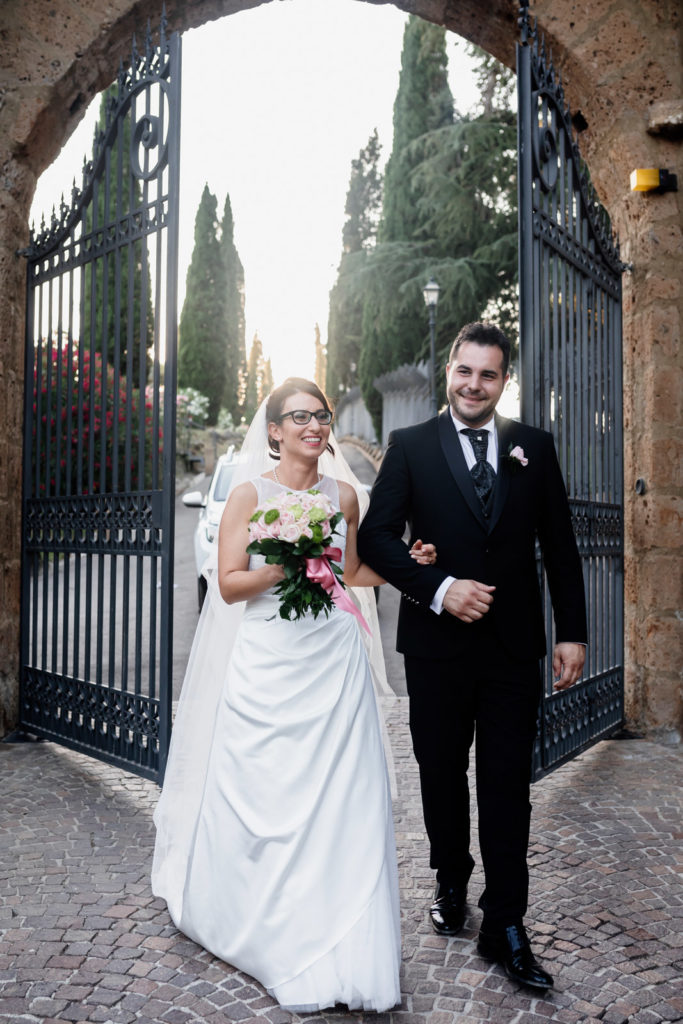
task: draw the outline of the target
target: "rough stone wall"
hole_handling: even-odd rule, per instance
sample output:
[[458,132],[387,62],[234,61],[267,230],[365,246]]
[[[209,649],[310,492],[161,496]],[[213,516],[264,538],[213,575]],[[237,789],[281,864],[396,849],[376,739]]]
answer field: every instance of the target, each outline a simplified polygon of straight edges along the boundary
[[[624,278],[627,713],[634,726],[672,735],[683,727],[680,685],[683,662],[681,570],[681,376],[681,193],[656,196],[629,193],[629,174],[635,167],[664,167],[677,172],[682,184],[683,53],[680,5],[674,0],[540,0],[533,7],[564,80],[567,97],[580,129],[579,141],[593,180],[622,240],[622,256],[633,265]],[[0,578],[0,735],[14,724],[17,705],[21,440],[25,268],[15,252],[28,241],[27,218],[37,176],[54,158],[92,98],[114,78],[119,60],[128,54],[133,33],[142,33],[148,17],[155,24],[159,16],[159,0],[6,0],[0,7],[0,42],[3,56],[0,77]],[[513,65],[517,10],[516,0],[396,0],[395,5],[462,34]],[[183,29],[272,0],[166,0],[170,30]],[[636,479],[645,479],[647,492],[637,497],[634,488]]]

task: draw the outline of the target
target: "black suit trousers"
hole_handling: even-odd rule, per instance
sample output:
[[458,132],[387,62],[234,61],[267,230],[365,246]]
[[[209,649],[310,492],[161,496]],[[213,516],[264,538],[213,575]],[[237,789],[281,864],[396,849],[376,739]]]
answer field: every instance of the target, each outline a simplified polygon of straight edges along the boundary
[[486,885],[479,902],[488,926],[505,925],[521,919],[526,912],[528,893],[527,854],[531,806],[529,796],[532,757],[541,684],[538,659],[512,662],[483,621],[471,625],[477,641],[470,652],[456,659],[434,660],[405,656],[407,686],[410,700],[410,725],[413,747],[419,767],[425,825],[430,843],[430,863],[439,880],[455,885],[466,885],[474,863],[470,851],[470,798],[468,780],[469,753],[474,738],[479,841]]

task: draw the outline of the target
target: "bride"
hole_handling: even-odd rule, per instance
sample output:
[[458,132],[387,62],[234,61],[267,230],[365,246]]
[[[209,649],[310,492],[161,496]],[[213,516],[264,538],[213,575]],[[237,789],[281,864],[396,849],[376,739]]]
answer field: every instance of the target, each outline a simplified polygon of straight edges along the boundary
[[[381,660],[366,652],[364,633],[354,616],[334,606],[328,617],[308,614],[293,622],[280,618],[273,588],[284,576],[282,567],[246,553],[249,521],[256,508],[270,496],[316,488],[344,513],[333,541],[343,551],[344,583],[365,589],[384,582],[358,558],[356,544],[361,488],[330,442],[332,413],[323,392],[310,381],[291,377],[271,394],[252,424],[243,447],[247,462],[229,497],[220,526],[217,570],[209,571],[209,597],[198,626],[178,709],[163,790],[155,815],[157,835],[152,876],[152,891],[166,900],[172,920],[180,930],[220,958],[256,978],[287,1010],[314,1011],[340,1003],[354,1009],[383,1011],[399,1003],[400,934],[397,873],[389,785],[370,664],[383,671]],[[418,543],[411,553],[420,562],[433,561],[433,547]],[[378,627],[371,590],[360,608]]]

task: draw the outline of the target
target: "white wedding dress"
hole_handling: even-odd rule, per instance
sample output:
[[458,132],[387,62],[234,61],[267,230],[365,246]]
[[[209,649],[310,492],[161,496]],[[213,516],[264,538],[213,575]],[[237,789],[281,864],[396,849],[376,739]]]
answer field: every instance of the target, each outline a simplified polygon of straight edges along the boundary
[[[307,616],[292,622],[279,618],[279,599],[270,590],[246,603],[228,663],[215,648],[206,659],[201,644],[221,647],[220,608],[215,606],[198,628],[187,672],[221,674],[216,707],[204,707],[197,693],[179,708],[163,792],[155,816],[157,838],[152,879],[154,894],[165,898],[175,926],[211,952],[254,977],[286,1008],[311,1012],[340,1002],[352,1009],[385,1010],[399,1003],[400,930],[397,874],[389,784],[376,701],[360,626],[353,615],[334,607],[328,618]],[[198,767],[180,718],[194,713],[204,720],[204,754]],[[285,488],[262,476],[255,481],[259,502]],[[338,483],[326,475],[318,486],[339,508]],[[344,549],[346,523],[342,520],[332,543]],[[262,558],[251,556],[250,569],[264,563]]]

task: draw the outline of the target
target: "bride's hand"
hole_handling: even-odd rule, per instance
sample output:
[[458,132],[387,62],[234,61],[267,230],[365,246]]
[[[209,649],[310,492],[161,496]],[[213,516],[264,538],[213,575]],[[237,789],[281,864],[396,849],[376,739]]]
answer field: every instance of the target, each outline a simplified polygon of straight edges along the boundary
[[430,543],[424,543],[419,539],[414,543],[409,552],[412,558],[416,560],[419,564],[426,565],[432,565],[436,563],[437,554],[435,546]]
[[284,567],[280,564],[266,564],[259,570],[265,583],[265,590],[275,585],[285,578],[285,574]]

